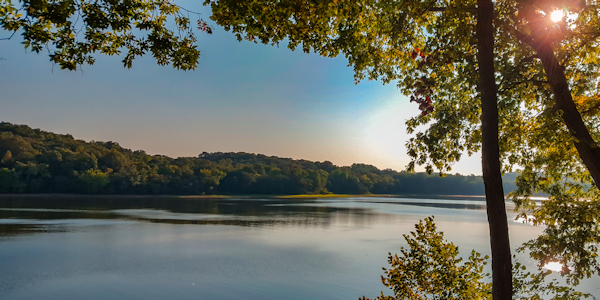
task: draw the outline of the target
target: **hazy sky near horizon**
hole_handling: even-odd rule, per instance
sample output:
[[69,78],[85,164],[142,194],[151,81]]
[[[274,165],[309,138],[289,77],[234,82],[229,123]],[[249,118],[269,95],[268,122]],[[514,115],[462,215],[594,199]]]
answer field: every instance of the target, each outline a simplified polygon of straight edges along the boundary
[[[93,66],[84,66],[81,71],[65,71],[50,63],[47,53],[36,54],[24,50],[19,35],[8,41],[0,41],[0,120],[58,133],[71,133],[76,139],[118,142],[121,146],[135,150],[142,149],[148,153],[172,156],[195,156],[202,152],[248,152],[319,161],[328,160],[338,165],[357,163],[371,164],[381,168],[404,169],[409,160],[404,146],[408,137],[404,123],[409,117],[419,114],[418,105],[408,101],[393,84],[383,86],[380,81],[364,81],[355,86],[352,71],[344,57],[331,59],[288,49],[283,45],[276,47],[237,40],[234,35],[212,24],[216,28],[212,36],[198,32],[198,46],[202,54],[196,71],[178,71],[169,66],[157,66],[153,58],[145,57],[135,60],[132,69],[124,68],[119,57],[96,56],[97,60]],[[452,173],[481,174],[480,153],[466,157],[453,168]],[[208,20],[209,11],[192,2],[182,2],[192,9],[204,12],[203,18]],[[9,34],[0,31],[0,39]]]

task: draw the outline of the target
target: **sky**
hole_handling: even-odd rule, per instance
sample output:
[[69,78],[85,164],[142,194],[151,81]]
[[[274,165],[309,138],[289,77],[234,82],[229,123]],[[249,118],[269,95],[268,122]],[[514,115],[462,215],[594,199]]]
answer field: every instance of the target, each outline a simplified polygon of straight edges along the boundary
[[[379,81],[364,81],[355,85],[352,69],[344,57],[330,58],[290,50],[283,45],[278,47],[237,40],[234,35],[209,22],[215,29],[211,36],[198,31],[197,45],[201,52],[198,68],[194,71],[179,71],[169,66],[158,66],[152,57],[143,57],[135,60],[131,69],[124,68],[119,57],[97,55],[95,65],[85,66],[79,71],[65,71],[50,62],[47,53],[36,54],[24,49],[19,36],[0,42],[0,120],[62,134],[71,133],[76,139],[116,142],[126,148],[174,157],[195,156],[202,152],[246,152],[317,161],[330,161],[337,165],[364,163],[399,171],[404,170],[409,161],[405,146],[408,137],[404,121],[420,113],[417,103],[410,103],[394,84],[384,85]],[[452,168],[452,173],[481,174],[480,153],[470,157],[466,156]],[[190,1],[181,1],[186,8],[202,12],[206,21],[210,15],[210,10]],[[0,39],[10,35],[0,31]]]

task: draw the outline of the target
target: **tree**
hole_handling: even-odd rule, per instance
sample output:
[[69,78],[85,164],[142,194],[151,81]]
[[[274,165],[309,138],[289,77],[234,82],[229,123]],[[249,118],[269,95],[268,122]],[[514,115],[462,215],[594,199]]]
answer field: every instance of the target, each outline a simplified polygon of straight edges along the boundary
[[[459,249],[454,244],[443,239],[443,233],[437,230],[432,216],[416,224],[414,231],[404,235],[408,248],[401,247],[399,255],[389,253],[388,261],[390,268],[384,270],[384,274],[381,278],[384,285],[392,289],[394,296],[386,296],[383,292],[375,300],[415,299],[413,300],[436,299],[491,299],[491,284],[486,282],[487,275],[483,270],[488,258],[473,250],[467,260],[459,257]],[[570,287],[562,285],[557,279],[547,279],[551,271],[530,272],[520,263],[516,262],[512,271],[514,276],[513,285],[514,294],[512,299],[527,300],[539,300],[543,299],[564,300],[572,300],[586,298],[593,298],[592,295],[579,292]],[[360,300],[369,300],[363,296]]]
[[[354,67],[357,81],[365,78],[382,79],[384,83],[399,79],[399,85],[408,93],[412,93],[411,100],[420,104],[422,116],[435,115],[432,97],[436,96],[436,78],[452,77],[455,70],[447,67],[432,71],[434,64],[458,65],[464,68],[469,67],[468,82],[472,88],[466,90],[465,98],[477,95],[476,88],[481,92],[483,160],[483,169],[493,257],[494,293],[496,299],[510,299],[512,292],[510,249],[499,159],[497,101],[494,73],[493,53],[494,41],[492,25],[493,5],[491,1],[479,1],[476,7],[473,2],[435,1],[323,1],[319,2],[299,1],[283,2],[266,0],[251,2],[225,1],[205,1],[212,5],[214,21],[237,34],[238,38],[275,44],[288,37],[288,47],[293,49],[300,45],[305,52],[313,50],[321,55],[334,57],[342,52]],[[455,150],[444,144],[438,149],[450,155],[450,162],[458,159],[464,147],[457,142],[458,137],[454,137]],[[441,164],[448,155],[434,158],[434,165],[441,169],[450,169],[449,164]],[[466,144],[467,148],[479,146],[479,140],[473,140]],[[466,56],[460,52],[465,45],[473,49]],[[438,48],[447,51],[449,55],[435,53],[432,49]],[[475,22],[471,12],[477,8],[479,22]],[[457,22],[456,16],[463,14],[464,22]],[[477,128],[471,128],[472,133],[479,135]],[[479,119],[479,115],[476,111],[470,115]],[[411,149],[413,158],[417,156],[417,152]],[[474,74],[476,65],[479,70],[478,76]],[[426,169],[431,172],[433,168],[429,164]],[[443,14],[430,13],[436,11]]]
[[[243,2],[227,1],[207,1],[213,8],[213,20],[236,34],[239,39],[276,44],[286,39],[289,48],[301,47],[306,52],[313,51],[325,56],[345,55],[354,68],[356,79],[380,79],[385,83],[397,80],[399,86],[421,109],[423,113],[407,122],[409,133],[424,124],[429,126],[408,142],[409,154],[414,158],[408,169],[423,163],[428,171],[448,171],[464,150],[470,154],[483,146],[493,151],[494,145],[485,141],[486,124],[495,124],[493,109],[485,113],[486,103],[499,103],[500,156],[489,155],[484,148],[484,160],[491,164],[499,158],[503,160],[505,172],[516,166],[523,167],[521,191],[514,195],[520,208],[527,208],[517,196],[528,196],[539,190],[552,193],[554,202],[572,190],[573,180],[578,184],[578,192],[569,203],[581,207],[584,198],[598,199],[596,188],[584,190],[594,183],[595,155],[591,155],[599,146],[585,134],[599,135],[594,125],[598,112],[598,86],[594,80],[598,72],[598,4],[581,5],[572,1],[498,1],[493,15],[490,1],[437,1],[263,1]],[[568,250],[570,254],[552,252],[553,256],[578,268],[595,261],[580,259],[590,257],[578,249],[593,249],[596,231],[590,231],[573,247],[552,247],[553,243],[567,245],[572,233],[564,225],[542,244],[547,248]],[[564,7],[571,9],[571,20],[551,25],[549,19],[551,11]],[[496,166],[486,171],[493,179],[495,203],[504,203],[500,199],[501,182]],[[573,103],[568,103],[571,93],[581,98],[580,108],[587,108],[584,121]],[[496,25],[496,42],[489,46],[489,30],[493,19]],[[595,214],[586,214],[587,225],[594,227],[599,221]],[[483,22],[475,22],[476,15],[489,22],[487,32],[479,30]],[[548,209],[543,211],[545,221],[559,222]],[[495,59],[481,57],[485,46],[488,54],[495,47]],[[544,46],[537,52],[531,50],[532,41]],[[502,233],[491,241],[507,240],[507,235]],[[497,101],[493,100],[494,84],[498,84]],[[500,251],[510,258],[506,242]],[[492,210],[503,214],[502,204]],[[483,69],[496,67],[495,75]],[[555,57],[569,58],[559,64]],[[504,275],[511,270],[505,262]],[[559,48],[559,55],[547,49]],[[508,280],[501,290],[508,290]],[[488,213],[491,220],[496,214]],[[567,72],[561,78],[561,70]]]
[[[512,195],[518,209],[533,211],[536,223],[548,225],[542,235],[537,239],[526,244],[534,258],[543,264],[549,261],[557,261],[569,266],[569,272],[563,272],[571,283],[577,284],[579,279],[599,273],[600,269],[597,261],[598,251],[599,218],[600,150],[596,141],[598,137],[598,86],[596,80],[598,73],[599,31],[598,6],[596,1],[500,1],[499,12],[509,17],[498,20],[505,32],[502,38],[501,51],[509,60],[504,66],[507,74],[505,89],[501,93],[504,98],[522,98],[515,103],[528,109],[512,112],[513,124],[505,123],[509,132],[515,133],[520,126],[535,125],[522,141],[509,145],[517,148],[507,149],[509,165],[517,163],[525,168],[517,180],[519,190]],[[539,190],[551,195],[551,200],[538,207],[528,197]],[[550,20],[550,14],[558,9],[562,9],[566,16],[560,20]]]
[[82,184],[81,191],[84,193],[94,194],[103,192],[110,182],[109,175],[99,170],[90,169],[80,175],[79,179]]
[[15,176],[14,171],[13,169],[4,168],[0,168],[0,193],[8,193],[13,192],[13,184]]
[[0,164],[4,165],[8,165],[12,163],[13,161],[12,152],[11,154],[10,150],[7,150],[0,161]]
[[[581,116],[573,99],[569,85],[564,70],[571,59],[567,56],[561,63],[555,52],[554,48],[562,46],[566,42],[570,44],[576,41],[582,44],[574,46],[582,48],[587,44],[595,44],[600,35],[600,31],[597,30],[597,14],[597,7],[587,5],[585,1],[541,1],[518,1],[516,8],[521,14],[514,13],[512,28],[513,34],[519,41],[528,46],[534,51],[535,55],[541,62],[547,78],[547,84],[551,87],[556,106],[562,113],[562,118],[566,126],[574,138],[574,145],[578,152],[581,159],[586,166],[596,185],[600,185],[600,149],[590,133]],[[562,6],[569,14],[578,14],[575,21],[566,21],[556,27],[546,15]],[[591,18],[591,22],[586,24],[582,22]],[[580,49],[572,49],[575,52]],[[566,55],[572,55],[576,53],[570,53]]]
[[[213,20],[236,34],[239,39],[276,44],[286,39],[289,48],[301,47],[305,52],[314,51],[325,56],[345,55],[354,68],[357,79],[381,79],[385,84],[396,80],[399,86],[421,109],[423,113],[407,122],[409,133],[421,125],[429,126],[409,141],[408,150],[413,159],[408,169],[421,163],[429,173],[436,169],[446,173],[465,151],[470,154],[483,147],[485,161],[495,164],[495,155],[486,154],[488,149],[494,151],[492,128],[485,124],[495,124],[494,111],[486,109],[487,104],[498,103],[500,140],[498,157],[503,161],[504,172],[520,165],[523,169],[519,180],[519,191],[513,195],[519,209],[534,208],[528,197],[537,191],[549,192],[557,202],[568,199],[567,209],[583,206],[581,199],[600,199],[597,187],[600,158],[597,143],[598,85],[593,78],[598,78],[598,4],[593,0],[587,5],[577,1],[558,0],[532,1],[508,0],[496,1],[493,18],[491,1],[413,1],[368,0],[284,1],[267,0],[248,2],[227,0],[223,1],[204,1],[213,8]],[[16,15],[17,10],[4,0],[0,17],[3,27],[12,30],[24,29],[26,42],[30,33],[41,43],[60,41],[56,46],[73,45],[71,35],[64,36],[50,30],[39,36],[35,34],[40,27],[30,27],[28,22],[55,22],[58,28],[70,26],[59,10],[88,9],[65,1],[52,2],[38,1],[42,7],[24,1],[25,17]],[[595,242],[591,233],[575,247],[568,247],[568,255],[557,253],[551,254],[578,268],[596,263],[595,259],[588,259],[580,249],[588,249]],[[494,202],[500,204],[501,193],[498,166],[494,166],[484,173],[493,186]],[[561,244],[569,239],[569,230],[561,227],[542,245]],[[571,15],[562,22],[552,23],[548,21],[551,10],[566,7]],[[546,209],[537,211],[545,222],[559,222],[552,215],[553,201]],[[72,68],[73,64],[89,62],[85,59],[62,60],[64,67]],[[86,54],[87,48],[67,47],[72,54]],[[176,7],[158,1],[146,9]],[[597,214],[586,215],[590,227],[598,222]],[[496,24],[495,43],[490,31],[492,18]],[[161,53],[152,51],[154,56],[169,58],[172,52]],[[132,20],[136,26],[146,21],[125,17],[122,21]],[[497,101],[493,101],[494,86],[498,85]],[[205,23],[199,23],[199,29],[210,31]],[[495,46],[495,60],[488,55]],[[504,217],[490,213],[490,217],[500,220]],[[181,44],[165,42],[165,48]],[[35,14],[39,11],[46,13],[41,19]],[[25,44],[36,50],[39,44]],[[143,53],[129,50],[133,56]],[[573,272],[574,276],[582,276],[582,272]]]
[[[444,241],[442,232],[437,231],[433,217],[429,217],[415,225],[415,231],[403,236],[408,244],[408,249],[400,248],[401,255],[389,253],[388,262],[391,268],[386,270],[382,280],[383,284],[393,290],[395,297],[382,295],[375,299],[380,300],[409,299],[411,300],[428,299],[491,299],[491,284],[484,281],[485,277],[489,275],[483,272],[487,257],[482,257],[480,253],[473,250],[467,261],[463,263],[463,259],[459,257],[459,248],[452,243]],[[367,299],[363,296],[363,300]]]
[[[150,53],[160,65],[172,64],[175,68],[185,70],[195,69],[200,53],[195,44],[196,39],[190,25],[190,14],[199,15],[185,10],[167,0],[136,0],[120,1],[102,0],[98,1],[78,0],[0,0],[0,26],[13,34],[21,31],[25,47],[38,53],[47,49],[51,61],[58,64],[63,69],[74,70],[84,64],[93,64],[95,60],[92,54],[99,53],[110,55],[125,53],[123,65],[130,68],[135,57]],[[211,28],[199,18],[198,26],[206,32],[211,34]],[[171,26],[175,23],[175,29]]]
[[478,84],[480,92],[481,102],[482,169],[486,198],[486,208],[489,226],[492,257],[492,270],[493,284],[492,289],[493,299],[512,299],[513,294],[512,285],[512,268],[510,244],[506,211],[502,181],[498,135],[498,110],[497,106],[498,100],[494,63],[494,35],[492,22],[494,14],[493,0],[477,0],[477,20],[476,33],[478,50],[477,55],[479,74]]
[[226,175],[226,173],[219,170],[203,169],[198,171],[198,176],[202,185],[203,193],[210,193],[214,191],[218,187],[220,182]]

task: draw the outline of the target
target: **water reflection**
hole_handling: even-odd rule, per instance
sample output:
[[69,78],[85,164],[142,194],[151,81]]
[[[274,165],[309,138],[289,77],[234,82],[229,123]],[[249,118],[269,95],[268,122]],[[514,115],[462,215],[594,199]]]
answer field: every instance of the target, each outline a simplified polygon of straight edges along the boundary
[[190,214],[198,213],[232,215],[262,215],[288,213],[292,214],[317,211],[325,213],[329,213],[345,209],[345,207],[322,206],[321,203],[344,203],[357,202],[425,206],[430,207],[468,209],[481,209],[486,206],[482,198],[466,197],[453,196],[457,199],[381,198],[346,198],[330,199],[326,198],[300,199],[232,199],[208,198],[158,197],[123,197],[119,196],[105,197],[99,196],[84,197],[68,196],[47,198],[39,197],[0,197],[0,208],[17,208],[21,210],[29,208],[33,211],[43,209],[59,212],[75,212],[79,210],[96,210],[100,211],[130,209],[143,209],[150,208]]
[[171,197],[109,197],[23,198],[16,197],[12,198],[0,198],[0,224],[9,222],[13,224],[4,228],[3,235],[12,235],[55,230],[51,221],[62,220],[117,220],[169,224],[210,225],[226,225],[256,227],[268,226],[328,227],[334,224],[364,225],[376,222],[385,222],[394,219],[394,215],[381,211],[374,210],[368,205],[377,204],[377,200],[365,202],[361,199],[346,199],[335,201],[337,205],[331,205],[328,200],[310,199],[194,199]]
[[[0,198],[0,299],[237,299],[358,299],[361,295],[372,296],[385,289],[380,282],[381,267],[387,266],[387,252],[397,252],[404,242],[402,235],[414,229],[414,224],[427,215],[436,215],[436,223],[446,236],[468,254],[471,248],[489,255],[489,237],[483,203],[472,198],[437,199],[393,198],[293,199],[191,199],[171,197],[74,197],[30,198]],[[517,245],[539,234],[540,228],[511,222],[511,243]]]
[[427,207],[446,208],[455,209],[482,210],[486,208],[485,203],[448,203],[449,201],[447,203],[437,202],[432,201],[422,202],[422,199],[419,203],[414,201],[410,202],[405,201],[385,202],[378,202],[388,204],[405,205],[411,205]]
[[63,231],[57,228],[51,229],[50,230],[47,226],[30,224],[4,224],[0,223],[0,237],[4,237],[29,234],[47,232],[58,232]]
[[0,223],[5,223],[10,219],[13,224],[4,226],[1,235],[14,235],[41,232],[50,232],[58,230],[50,223],[40,224],[31,220],[41,221],[86,219],[93,220],[120,220],[168,224],[213,225],[226,225],[256,227],[265,226],[281,226],[320,227],[327,228],[333,224],[367,225],[376,222],[389,222],[402,213],[409,214],[419,213],[429,215],[440,212],[432,209],[482,210],[486,206],[480,201],[465,200],[460,197],[454,200],[397,198],[288,199],[225,199],[166,197],[77,197],[70,196],[45,198],[33,197],[10,197],[0,198]]
[[173,197],[88,197],[80,198],[76,197],[36,198],[0,198],[0,208],[13,208],[50,209],[54,211],[63,209],[74,210],[99,210],[97,211],[132,209],[151,209],[164,210],[176,213],[198,214],[196,213],[228,215],[250,216],[288,213],[291,214],[316,212],[329,213],[345,209],[329,207],[313,207],[295,204],[317,203],[319,200],[309,199],[207,199],[202,198],[196,199]]

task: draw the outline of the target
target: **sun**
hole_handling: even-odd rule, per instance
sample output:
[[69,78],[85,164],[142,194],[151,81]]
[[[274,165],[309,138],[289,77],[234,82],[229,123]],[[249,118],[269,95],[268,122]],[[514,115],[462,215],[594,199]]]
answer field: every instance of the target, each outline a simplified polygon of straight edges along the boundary
[[544,265],[543,268],[547,269],[552,271],[559,272],[562,270],[563,266],[560,262],[556,262],[552,261],[553,262],[549,262]]
[[556,10],[551,13],[550,17],[553,22],[558,22],[563,19],[564,14],[563,10],[559,10],[561,9],[557,10]]

